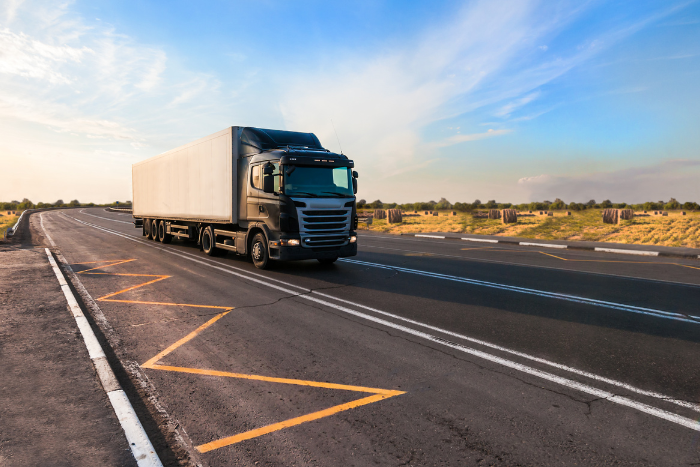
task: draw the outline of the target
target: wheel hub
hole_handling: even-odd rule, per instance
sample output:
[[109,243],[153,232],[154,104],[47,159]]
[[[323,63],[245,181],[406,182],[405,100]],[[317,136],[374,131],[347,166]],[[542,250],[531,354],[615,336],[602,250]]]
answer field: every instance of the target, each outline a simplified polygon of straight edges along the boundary
[[255,260],[260,261],[262,257],[262,246],[259,241],[253,245],[253,249],[252,253]]

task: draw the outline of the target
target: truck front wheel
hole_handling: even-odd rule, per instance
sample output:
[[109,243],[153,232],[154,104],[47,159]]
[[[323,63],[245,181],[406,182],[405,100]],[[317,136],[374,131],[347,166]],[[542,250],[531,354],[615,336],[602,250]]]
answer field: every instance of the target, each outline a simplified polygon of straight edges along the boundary
[[252,242],[251,249],[251,256],[254,264],[256,268],[261,269],[266,269],[268,266],[270,260],[269,259],[268,249],[266,243],[265,236],[261,233],[257,233],[254,237]]
[[211,226],[207,226],[202,233],[202,237],[201,241],[203,252],[210,256],[215,256],[218,252],[218,250],[215,246],[215,238],[213,230]]

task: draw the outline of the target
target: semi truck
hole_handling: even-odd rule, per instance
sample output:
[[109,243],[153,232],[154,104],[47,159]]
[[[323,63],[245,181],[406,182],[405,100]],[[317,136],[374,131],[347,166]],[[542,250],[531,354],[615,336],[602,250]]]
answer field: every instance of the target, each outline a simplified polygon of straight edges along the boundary
[[175,238],[194,242],[208,255],[212,256],[229,252],[250,257],[257,268],[266,269],[272,261],[316,259],[324,265],[357,254],[357,224],[356,199],[358,174],[354,170],[354,162],[345,156],[325,149],[315,134],[248,127],[232,126],[206,137],[132,165],[133,209],[134,224],[149,239],[167,244]]

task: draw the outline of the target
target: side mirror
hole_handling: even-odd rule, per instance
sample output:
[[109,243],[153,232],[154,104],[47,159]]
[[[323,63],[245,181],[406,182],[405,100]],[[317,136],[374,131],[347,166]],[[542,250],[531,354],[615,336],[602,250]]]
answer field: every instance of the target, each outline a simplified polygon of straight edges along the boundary
[[274,171],[274,167],[270,162],[263,167],[263,174],[266,175],[272,175]]
[[357,194],[357,179],[353,177],[352,179],[353,191],[354,194]]
[[353,171],[352,174],[353,178],[357,179],[359,176],[358,172],[357,171]]
[[274,175],[265,173],[263,177],[263,192],[268,193],[274,193]]

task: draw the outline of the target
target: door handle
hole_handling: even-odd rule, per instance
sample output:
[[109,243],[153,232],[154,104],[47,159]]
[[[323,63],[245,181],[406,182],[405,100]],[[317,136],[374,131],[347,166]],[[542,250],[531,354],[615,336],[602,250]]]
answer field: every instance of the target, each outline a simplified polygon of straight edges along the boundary
[[259,206],[259,212],[261,212],[261,213],[265,211],[264,206],[260,205]]

